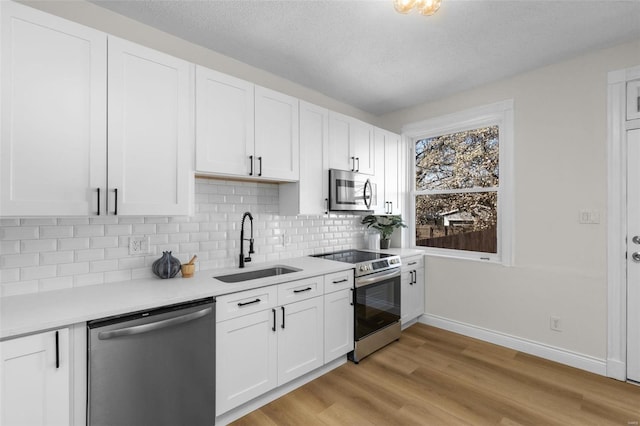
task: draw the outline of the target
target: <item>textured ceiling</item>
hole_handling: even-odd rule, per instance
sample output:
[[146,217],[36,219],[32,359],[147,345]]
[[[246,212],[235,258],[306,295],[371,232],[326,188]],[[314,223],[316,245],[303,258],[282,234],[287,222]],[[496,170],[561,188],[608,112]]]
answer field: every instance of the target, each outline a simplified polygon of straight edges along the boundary
[[442,0],[441,10],[431,18],[414,14],[402,15],[395,12],[391,0],[308,0],[304,1],[250,0],[223,1],[95,0],[93,3],[290,80],[373,114],[379,115],[430,101],[583,53],[640,38],[640,0],[574,0],[570,1],[478,0]]

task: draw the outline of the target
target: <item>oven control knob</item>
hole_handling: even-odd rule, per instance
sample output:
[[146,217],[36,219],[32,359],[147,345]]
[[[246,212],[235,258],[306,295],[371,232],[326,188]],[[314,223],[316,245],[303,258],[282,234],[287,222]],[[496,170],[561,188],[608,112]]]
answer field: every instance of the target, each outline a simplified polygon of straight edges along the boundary
[[367,265],[362,265],[359,267],[359,271],[362,272],[366,272],[368,270]]

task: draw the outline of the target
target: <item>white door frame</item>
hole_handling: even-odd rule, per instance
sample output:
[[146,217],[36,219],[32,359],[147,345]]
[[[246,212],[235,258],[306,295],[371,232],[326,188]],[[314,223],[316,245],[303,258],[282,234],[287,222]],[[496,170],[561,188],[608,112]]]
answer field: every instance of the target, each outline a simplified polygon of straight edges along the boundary
[[607,285],[608,289],[607,314],[608,331],[606,376],[620,380],[627,380],[626,356],[627,344],[627,319],[626,246],[626,222],[627,174],[626,161],[627,155],[626,136],[627,130],[634,128],[626,122],[626,83],[631,80],[640,79],[640,66],[627,69],[609,72],[608,77],[607,157],[608,192],[607,227]]

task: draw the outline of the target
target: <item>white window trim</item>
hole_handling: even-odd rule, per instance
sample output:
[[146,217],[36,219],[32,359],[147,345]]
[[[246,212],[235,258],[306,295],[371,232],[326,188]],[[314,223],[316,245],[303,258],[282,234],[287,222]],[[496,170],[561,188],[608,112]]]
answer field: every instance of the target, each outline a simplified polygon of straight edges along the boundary
[[[404,139],[408,144],[408,172],[409,182],[408,201],[410,222],[409,226],[410,244],[413,248],[423,249],[429,255],[493,262],[508,266],[513,264],[514,214],[513,132],[514,124],[514,101],[511,99],[500,102],[474,108],[426,120],[405,125],[402,130]],[[497,250],[496,254],[450,249],[416,247],[415,239],[415,141],[421,139],[485,127],[498,124],[500,131],[499,149],[500,163],[500,181],[498,193],[498,213]]]

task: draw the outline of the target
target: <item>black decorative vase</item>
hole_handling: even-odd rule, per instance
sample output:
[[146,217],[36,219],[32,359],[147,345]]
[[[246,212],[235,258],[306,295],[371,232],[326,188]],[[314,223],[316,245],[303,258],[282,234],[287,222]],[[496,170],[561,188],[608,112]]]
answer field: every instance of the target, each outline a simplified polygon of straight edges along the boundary
[[162,257],[156,260],[152,265],[152,270],[154,274],[160,278],[164,279],[171,278],[175,277],[180,270],[181,266],[181,262],[171,254],[171,251],[167,251],[163,253]]
[[380,242],[380,249],[389,249],[390,247],[390,239],[381,239]]

